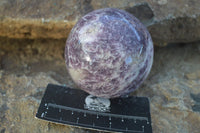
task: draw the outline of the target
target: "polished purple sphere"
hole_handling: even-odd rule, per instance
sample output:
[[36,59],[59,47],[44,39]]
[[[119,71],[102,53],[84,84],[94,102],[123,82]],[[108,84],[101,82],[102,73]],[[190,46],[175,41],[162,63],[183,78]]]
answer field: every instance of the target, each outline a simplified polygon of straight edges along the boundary
[[83,90],[95,96],[107,98],[112,98],[121,96],[126,95],[138,88],[141,84],[146,78],[150,71],[152,65],[153,59],[153,45],[151,37],[149,33],[146,28],[139,20],[129,13],[122,10],[111,8],[106,8],[91,12],[82,17],[76,24],[73,28],[67,40],[65,50],[65,56],[67,69],[74,82]]

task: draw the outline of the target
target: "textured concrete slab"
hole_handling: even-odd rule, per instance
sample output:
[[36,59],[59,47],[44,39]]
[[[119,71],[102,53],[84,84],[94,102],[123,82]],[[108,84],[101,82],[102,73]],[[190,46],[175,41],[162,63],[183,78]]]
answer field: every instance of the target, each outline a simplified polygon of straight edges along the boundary
[[[48,83],[63,84],[73,87],[75,86],[66,71],[64,59],[64,51],[65,39],[61,40],[33,40],[25,39],[21,40],[15,39],[8,39],[2,38],[0,40],[0,126],[0,132],[5,133],[15,132],[16,133],[35,132],[39,133],[56,132],[61,133],[65,132],[78,133],[95,133],[95,131],[87,130],[65,126],[35,119],[35,115],[46,86]],[[143,96],[148,97],[151,104],[151,108],[153,132],[160,132],[167,133],[171,132],[192,133],[199,133],[200,129],[199,125],[200,121],[200,112],[199,108],[200,92],[200,74],[199,70],[200,66],[200,47],[199,43],[192,43],[194,44],[182,45],[172,45],[161,48],[156,47],[155,52],[154,63],[150,74],[142,86],[131,95]]]
[[12,38],[52,38],[57,39],[66,38],[71,29],[77,20],[82,16],[90,11],[102,8],[110,7],[123,9],[131,13],[140,19],[148,28],[153,38],[155,45],[163,46],[169,43],[173,43],[182,42],[180,43],[192,42],[200,40],[200,0],[150,0],[127,0],[122,2],[121,0],[115,0],[115,3],[111,0],[97,0],[99,1],[91,0],[53,0],[55,1],[43,0],[44,1],[37,0],[33,1],[29,0],[0,0],[0,36]]

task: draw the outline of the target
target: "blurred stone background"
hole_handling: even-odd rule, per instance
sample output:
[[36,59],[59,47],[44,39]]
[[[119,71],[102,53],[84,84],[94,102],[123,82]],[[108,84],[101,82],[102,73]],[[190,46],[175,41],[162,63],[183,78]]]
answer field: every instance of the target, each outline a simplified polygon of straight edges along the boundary
[[155,49],[154,63],[149,77],[139,89],[133,93],[133,95],[149,97],[151,103],[152,125],[154,133],[200,133],[200,35],[200,0],[128,0],[124,1],[118,0],[21,0],[0,0],[0,133],[52,133],[57,132],[64,133],[96,133],[96,131],[86,130],[51,123],[35,119],[35,115],[44,92],[45,88],[48,83],[63,84],[73,87],[74,85],[67,73],[64,61],[64,52],[65,42],[70,31],[73,26],[81,16],[93,10],[101,8],[112,7],[123,9],[131,13],[140,19],[148,28],[154,41]]

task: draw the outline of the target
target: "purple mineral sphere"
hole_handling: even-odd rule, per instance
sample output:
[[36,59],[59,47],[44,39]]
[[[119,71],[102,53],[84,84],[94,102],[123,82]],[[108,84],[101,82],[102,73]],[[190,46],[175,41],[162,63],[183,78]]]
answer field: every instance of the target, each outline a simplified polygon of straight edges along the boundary
[[76,24],[73,28],[70,34],[66,43],[65,52],[65,56],[67,69],[73,80],[81,89],[95,96],[107,98],[112,98],[121,96],[126,95],[138,88],[145,79],[149,73],[152,65],[153,59],[153,45],[151,37],[149,33],[143,24],[139,20],[129,13],[122,10],[110,8],[106,8],[91,12],[82,17]]

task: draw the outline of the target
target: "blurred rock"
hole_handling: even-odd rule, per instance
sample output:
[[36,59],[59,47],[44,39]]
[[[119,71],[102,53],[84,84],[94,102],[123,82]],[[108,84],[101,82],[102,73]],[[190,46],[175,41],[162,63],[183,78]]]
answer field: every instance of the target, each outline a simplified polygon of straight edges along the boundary
[[198,72],[190,73],[185,75],[187,79],[194,79],[192,80],[196,79],[200,79],[200,71],[196,71]]
[[0,101],[4,101],[5,103],[4,107],[3,118],[0,118],[4,120],[0,123],[0,131],[4,130],[4,132],[8,133],[12,132],[19,133],[35,132],[39,133],[52,132],[50,133],[57,132],[63,132],[67,133],[70,129],[71,128],[67,126],[57,125],[55,128],[55,124],[50,123],[35,119],[35,115],[41,99],[45,89],[44,88],[49,82],[57,84],[59,83],[57,82],[43,73],[40,73],[35,76],[30,77],[24,75],[20,76],[12,75],[3,76],[5,77],[1,80],[1,84],[3,83],[1,90],[6,90],[6,94],[5,95],[6,99],[2,99],[1,97]]
[[140,19],[148,28],[152,36],[155,45],[164,46],[168,43],[173,43],[182,42],[180,43],[192,42],[200,40],[200,0],[181,0],[183,1],[175,0],[151,0],[153,1],[145,0],[127,0],[122,2],[121,0],[115,0],[115,3],[111,0],[97,0],[99,1],[91,0],[58,0],[52,1],[46,0],[40,1],[38,0],[34,1],[28,0],[24,1],[14,0],[0,0],[0,36],[12,38],[52,38],[56,39],[67,38],[67,36],[73,26],[78,19],[85,14],[93,10],[101,8],[111,7],[123,9],[131,13]]
[[[0,132],[4,133],[28,133],[26,132],[35,133],[51,133],[55,132],[60,133],[97,133],[96,131],[86,130],[68,126],[61,125],[35,119],[35,115],[46,87],[48,83],[59,84],[65,84],[72,87],[75,87],[65,68],[65,63],[63,57],[63,49],[65,40],[29,40],[25,39],[21,40],[14,39],[10,40],[0,38],[0,50],[5,52],[5,56],[10,58],[4,58],[4,67],[0,69]],[[200,124],[200,80],[199,75],[200,61],[199,63],[200,56],[198,48],[200,43],[192,43],[194,44],[182,45],[172,45],[162,48],[156,47],[153,67],[149,76],[142,86],[131,95],[143,96],[148,97],[150,101],[153,132],[158,133],[162,132],[163,133],[199,133],[200,129],[199,122]],[[15,61],[10,63],[14,57]],[[3,62],[0,59],[0,64]]]

